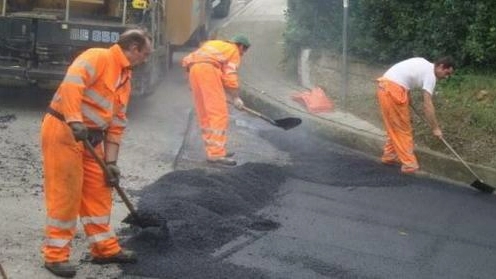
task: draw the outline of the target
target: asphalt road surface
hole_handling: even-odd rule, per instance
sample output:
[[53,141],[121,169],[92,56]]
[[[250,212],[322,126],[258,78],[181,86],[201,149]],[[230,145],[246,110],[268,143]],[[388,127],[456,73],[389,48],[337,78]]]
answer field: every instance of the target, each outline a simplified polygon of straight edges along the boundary
[[[494,278],[496,249],[495,196],[482,194],[470,188],[422,177],[400,175],[396,167],[383,166],[374,159],[309,133],[309,122],[287,132],[237,110],[232,109],[229,149],[235,152],[239,165],[233,168],[218,168],[207,164],[191,105],[190,95],[182,70],[176,65],[155,94],[145,99],[133,100],[129,114],[129,126],[118,162],[123,172],[122,185],[139,210],[152,211],[167,220],[167,230],[131,228],[120,222],[128,212],[117,196],[112,221],[124,246],[139,253],[139,263],[134,265],[94,266],[87,261],[87,243],[80,229],[73,244],[74,251],[72,261],[78,264],[78,278],[371,278]],[[46,98],[19,90],[3,89],[0,101],[0,261],[10,278],[53,278],[43,267],[39,249],[43,239],[44,212],[41,163],[38,138],[40,121],[46,106]],[[246,8],[266,12],[284,4],[284,0],[253,0]],[[261,79],[271,79],[272,75],[257,69]],[[176,53],[176,64],[184,53]]]
[[140,254],[143,259],[138,265],[124,267],[123,279],[130,275],[157,278],[492,278],[495,271],[492,261],[495,254],[495,217],[491,212],[496,209],[494,198],[460,186],[425,178],[400,175],[396,168],[381,165],[364,155],[308,134],[304,125],[289,131],[284,131],[236,111],[233,115],[231,149],[242,164],[233,168],[213,168],[204,162],[198,133],[193,126],[186,138],[184,148],[175,171],[164,176],[140,193],[140,208],[154,210],[169,221],[170,235],[161,235],[154,232],[146,232],[127,238],[127,245]]

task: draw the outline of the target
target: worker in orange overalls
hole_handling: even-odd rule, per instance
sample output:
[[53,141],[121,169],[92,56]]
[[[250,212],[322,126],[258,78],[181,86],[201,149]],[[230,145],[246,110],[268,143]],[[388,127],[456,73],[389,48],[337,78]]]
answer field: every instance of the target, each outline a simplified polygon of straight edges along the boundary
[[383,150],[383,154],[381,159],[384,164],[401,164],[401,172],[408,174],[414,173],[420,168],[414,152],[413,134],[410,115],[410,90],[415,89],[421,89],[423,96],[423,111],[433,133],[437,137],[442,138],[442,132],[438,124],[432,99],[434,92],[436,81],[449,77],[454,72],[454,60],[450,57],[443,57],[432,63],[423,58],[417,57],[405,60],[394,65],[389,69],[385,73],[382,77],[378,79],[378,85],[377,96],[384,124],[387,134],[387,139]]
[[[44,174],[44,185],[47,214],[45,232],[46,238],[42,248],[46,268],[54,274],[63,277],[73,277],[76,273],[75,266],[69,263],[71,242],[75,235],[77,219],[79,217],[89,242],[93,262],[98,264],[115,263],[136,263],[136,256],[132,252],[121,249],[116,236],[109,224],[112,205],[112,185],[118,182],[120,171],[116,164],[122,135],[126,125],[126,109],[130,98],[131,86],[130,81],[132,67],[144,62],[152,51],[151,38],[147,32],[137,29],[132,29],[122,33],[116,44],[108,48],[90,48],[77,57],[68,69],[48,108],[41,127],[41,140]],[[106,178],[101,168],[83,144],[83,140],[88,140],[106,163],[110,176]]]
[[187,70],[189,74],[189,81],[193,94],[195,107],[199,125],[201,130],[208,162],[225,166],[236,166],[236,161],[231,158],[234,154],[226,150],[228,124],[229,120],[226,92],[231,99],[235,107],[241,110],[245,106],[239,95],[239,89],[238,70],[243,54],[247,51],[250,46],[249,40],[244,35],[236,35],[228,41],[218,40],[211,40],[202,44],[200,48],[183,58],[182,64]]

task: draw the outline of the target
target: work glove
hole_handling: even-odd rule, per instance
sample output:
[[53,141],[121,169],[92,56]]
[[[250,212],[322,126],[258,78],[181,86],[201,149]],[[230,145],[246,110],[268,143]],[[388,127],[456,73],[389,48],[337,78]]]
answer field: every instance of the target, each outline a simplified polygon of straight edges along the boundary
[[106,178],[107,184],[113,187],[119,185],[120,174],[120,170],[115,161],[111,162],[107,162],[106,164],[107,172],[107,176]]
[[71,129],[73,134],[76,141],[83,141],[87,139],[88,137],[88,130],[86,126],[81,122],[70,122],[69,125]]
[[105,136],[105,134],[103,131],[99,130],[89,129],[88,132],[88,138],[87,138],[91,145],[94,147],[98,146],[103,140]]
[[244,102],[240,99],[242,98],[237,97],[235,99],[234,97],[233,104],[238,110],[242,110],[244,107]]

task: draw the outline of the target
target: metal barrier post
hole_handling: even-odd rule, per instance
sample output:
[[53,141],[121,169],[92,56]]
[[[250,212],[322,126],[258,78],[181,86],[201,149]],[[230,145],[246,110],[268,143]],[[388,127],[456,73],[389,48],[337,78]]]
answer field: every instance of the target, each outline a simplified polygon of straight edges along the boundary
[[349,0],[343,0],[343,21],[342,42],[343,46],[342,61],[343,66],[342,71],[342,86],[341,99],[343,108],[346,112],[347,105],[348,83],[348,53],[347,55],[348,47],[348,12]]

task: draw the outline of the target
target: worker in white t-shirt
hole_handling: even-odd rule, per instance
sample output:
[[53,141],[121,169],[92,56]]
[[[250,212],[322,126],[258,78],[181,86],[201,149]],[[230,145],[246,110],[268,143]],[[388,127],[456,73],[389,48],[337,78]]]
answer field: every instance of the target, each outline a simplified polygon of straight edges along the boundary
[[387,134],[387,139],[383,150],[382,161],[385,164],[401,164],[401,173],[415,173],[419,168],[418,162],[413,152],[414,146],[412,129],[409,106],[410,99],[409,94],[410,90],[415,89],[421,89],[423,97],[423,111],[434,135],[440,138],[442,137],[442,132],[438,124],[432,99],[436,82],[449,76],[454,72],[454,60],[450,57],[443,57],[432,63],[423,58],[415,57],[399,62],[386,71],[384,75],[378,79],[378,85],[377,96],[384,124]]

